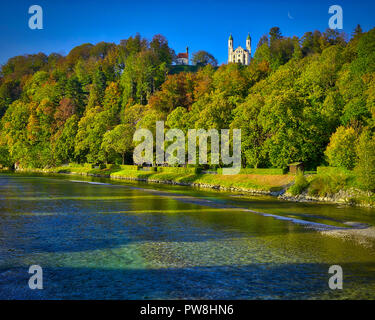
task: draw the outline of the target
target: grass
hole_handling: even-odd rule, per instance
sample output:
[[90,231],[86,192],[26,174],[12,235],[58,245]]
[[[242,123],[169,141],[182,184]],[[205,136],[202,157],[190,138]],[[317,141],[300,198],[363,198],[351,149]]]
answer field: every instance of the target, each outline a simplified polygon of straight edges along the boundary
[[338,168],[324,167],[318,167],[317,174],[312,179],[309,186],[308,190],[308,194],[314,196],[324,197],[333,195],[341,190],[345,190],[349,188],[354,187],[355,183],[355,176],[353,172],[348,170]]
[[277,191],[283,189],[284,186],[292,181],[295,177],[286,175],[274,175],[270,176],[264,175],[250,175],[242,174],[232,175],[210,174],[204,174],[188,172],[177,172],[169,171],[153,172],[137,171],[123,170],[111,174],[111,177],[118,178],[140,179],[150,181],[157,181],[164,182],[162,181],[190,184],[194,184],[207,185],[215,187],[236,188],[264,191]]
[[297,175],[296,176],[294,184],[288,189],[289,194],[290,193],[294,196],[298,195],[305,191],[308,188],[309,184],[309,183],[304,174],[302,171],[298,171]]
[[78,174],[81,175],[94,175],[119,179],[139,180],[163,183],[179,183],[189,185],[198,185],[217,188],[235,188],[245,190],[272,192],[273,191],[279,191],[285,188],[285,186],[294,180],[294,176],[288,175],[266,174],[241,174],[233,175],[211,174],[203,174],[196,168],[168,167],[158,167],[158,171],[150,170],[151,171],[140,170],[135,166],[122,166],[107,165],[104,169],[94,168],[90,165],[71,164],[68,166],[63,166],[46,169],[26,169],[25,171],[33,172],[48,173]]

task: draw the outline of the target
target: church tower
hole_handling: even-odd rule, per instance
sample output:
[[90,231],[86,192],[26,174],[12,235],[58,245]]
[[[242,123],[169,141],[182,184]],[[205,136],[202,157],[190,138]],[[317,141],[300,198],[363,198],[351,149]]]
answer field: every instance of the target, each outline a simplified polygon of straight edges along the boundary
[[251,38],[249,33],[246,40],[246,49],[245,49],[240,46],[235,49],[234,50],[233,43],[233,38],[231,34],[228,41],[228,63],[238,63],[244,65],[248,65],[250,64],[251,56]]
[[246,49],[248,52],[251,57],[251,39],[250,34],[248,34],[246,42]]
[[231,34],[228,41],[228,63],[233,62],[232,58],[233,52],[233,39],[232,34]]

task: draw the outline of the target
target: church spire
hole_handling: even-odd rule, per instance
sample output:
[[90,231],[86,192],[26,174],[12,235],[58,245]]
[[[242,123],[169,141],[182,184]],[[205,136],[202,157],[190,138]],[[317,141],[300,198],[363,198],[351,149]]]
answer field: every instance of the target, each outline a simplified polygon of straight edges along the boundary
[[246,40],[246,49],[248,52],[250,56],[251,54],[251,38],[249,33]]

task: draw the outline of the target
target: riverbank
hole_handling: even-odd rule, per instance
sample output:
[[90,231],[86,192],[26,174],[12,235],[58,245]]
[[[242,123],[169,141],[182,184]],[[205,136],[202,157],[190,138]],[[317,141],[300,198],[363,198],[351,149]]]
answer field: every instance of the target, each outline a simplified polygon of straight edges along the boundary
[[339,204],[343,204],[347,205],[364,207],[375,208],[375,199],[373,194],[359,190],[359,189],[352,188],[347,190],[341,190],[335,194],[323,196],[313,196],[309,195],[308,191],[304,191],[304,192],[298,195],[293,195],[288,192],[279,195],[278,198],[283,200],[297,202],[325,202]]
[[292,184],[294,180],[294,176],[290,175],[266,174],[247,174],[227,175],[196,172],[195,168],[160,168],[160,171],[155,171],[151,168],[146,168],[138,171],[136,166],[107,167],[102,169],[98,168],[91,168],[87,166],[82,166],[72,167],[59,167],[44,169],[26,168],[28,169],[18,169],[17,172],[41,173],[48,174],[67,174],[108,178],[114,179],[140,181],[146,182],[187,186],[245,193],[269,195],[277,196],[284,192],[286,188]]
[[86,165],[78,165],[41,169],[30,168],[16,170],[19,172],[40,173],[47,174],[65,174],[100,177],[120,180],[139,181],[162,184],[178,185],[219,190],[238,193],[251,194],[268,195],[277,197],[283,200],[297,202],[323,202],[366,207],[375,207],[375,198],[374,194],[351,187],[346,189],[341,185],[329,193],[325,194],[319,194],[314,188],[316,188],[316,181],[320,179],[321,175],[308,176],[309,183],[308,187],[299,194],[295,195],[289,192],[289,188],[295,183],[295,176],[286,174],[247,174],[227,175],[207,173],[202,173],[193,168],[144,168],[141,170],[135,166],[113,166],[109,165],[103,168]]

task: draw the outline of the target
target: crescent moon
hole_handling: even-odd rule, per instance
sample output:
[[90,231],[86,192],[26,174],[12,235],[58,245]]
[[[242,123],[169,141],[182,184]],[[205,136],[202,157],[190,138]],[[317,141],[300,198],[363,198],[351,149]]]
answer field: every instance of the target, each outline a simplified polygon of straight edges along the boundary
[[294,19],[293,15],[292,17],[289,11],[288,13],[288,18],[290,19]]

